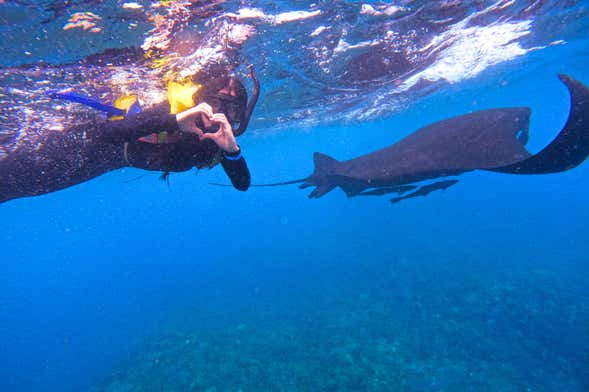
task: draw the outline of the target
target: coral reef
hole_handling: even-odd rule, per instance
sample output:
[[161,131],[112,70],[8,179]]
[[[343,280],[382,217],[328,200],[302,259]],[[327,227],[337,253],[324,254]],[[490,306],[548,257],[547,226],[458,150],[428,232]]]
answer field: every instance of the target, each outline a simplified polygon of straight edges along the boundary
[[587,298],[587,278],[574,274],[567,264],[538,267],[528,263],[509,265],[488,264],[451,260],[423,262],[401,258],[390,263],[346,265],[315,272],[304,278],[292,267],[281,276],[266,276],[238,287],[219,288],[215,293],[204,294],[189,308],[185,308],[160,327],[138,352],[119,368],[119,372],[96,387],[96,391],[389,391],[505,391],[546,390],[581,391],[588,385],[589,374],[584,364],[589,363],[589,308]]

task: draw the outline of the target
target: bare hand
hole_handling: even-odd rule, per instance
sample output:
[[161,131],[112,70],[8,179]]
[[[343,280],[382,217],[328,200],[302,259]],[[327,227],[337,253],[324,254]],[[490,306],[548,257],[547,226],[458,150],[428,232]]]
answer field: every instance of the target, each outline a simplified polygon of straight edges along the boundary
[[219,131],[212,133],[203,133],[199,136],[201,140],[208,139],[212,140],[216,143],[218,147],[225,151],[231,153],[240,150],[236,142],[231,125],[226,118],[225,114],[217,113],[212,115],[211,121],[215,124],[219,124]]
[[180,130],[184,132],[195,133],[200,137],[204,132],[196,125],[196,121],[200,116],[204,116],[210,120],[214,115],[211,106],[205,102],[204,102],[196,106],[180,113],[176,114],[176,119]]

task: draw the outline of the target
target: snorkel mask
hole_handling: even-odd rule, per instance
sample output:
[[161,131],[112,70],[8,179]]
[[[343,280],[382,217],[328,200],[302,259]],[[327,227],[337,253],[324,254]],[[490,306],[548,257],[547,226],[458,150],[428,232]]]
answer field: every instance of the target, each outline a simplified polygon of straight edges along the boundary
[[[234,136],[238,136],[244,133],[248,125],[259,96],[260,84],[254,72],[253,66],[249,66],[250,71],[249,76],[253,82],[253,88],[251,98],[247,104],[245,110],[242,110],[243,101],[240,97],[225,93],[220,92],[206,93],[202,96],[201,100],[208,103],[213,107],[217,107],[219,112],[225,113],[229,117],[232,124]],[[208,128],[207,132],[217,132],[218,126]],[[200,121],[197,121],[197,126],[201,127]],[[236,124],[240,125],[236,128]],[[234,118],[238,116],[240,118]]]
[[208,94],[202,97],[203,101],[209,104],[216,109],[215,111],[223,113],[228,117],[235,132],[239,129],[235,127],[237,124],[241,125],[244,121],[245,115],[247,108],[243,108],[242,100],[235,96],[225,93],[217,92],[219,93]]

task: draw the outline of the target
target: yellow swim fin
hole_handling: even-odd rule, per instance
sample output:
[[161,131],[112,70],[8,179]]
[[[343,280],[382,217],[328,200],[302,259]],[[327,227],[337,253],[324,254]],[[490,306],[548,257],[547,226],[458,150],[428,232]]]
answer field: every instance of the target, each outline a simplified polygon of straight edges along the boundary
[[[141,112],[141,110],[137,96],[131,95],[126,96],[122,96],[116,99],[113,105],[115,108],[120,109],[125,111],[126,115],[131,115],[136,114]],[[109,120],[121,120],[125,118],[125,116],[112,116]]]
[[199,90],[200,86],[193,83],[192,81],[180,82],[171,81],[167,85],[167,94],[170,107],[170,114],[176,114],[182,112],[194,106],[195,104],[192,96]]

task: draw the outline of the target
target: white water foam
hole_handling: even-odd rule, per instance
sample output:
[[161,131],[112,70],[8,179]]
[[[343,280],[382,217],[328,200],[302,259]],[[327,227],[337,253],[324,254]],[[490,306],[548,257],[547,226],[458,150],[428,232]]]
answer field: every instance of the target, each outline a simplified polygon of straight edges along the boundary
[[491,66],[523,56],[531,51],[541,48],[524,49],[518,41],[522,37],[531,34],[531,21],[507,22],[483,26],[465,27],[467,20],[455,25],[449,30],[434,38],[431,43],[422,49],[423,53],[431,49],[436,56],[436,61],[426,69],[410,77],[400,86],[401,90],[409,89],[419,82],[424,80],[432,82],[444,80],[450,83],[456,83],[476,76]]

